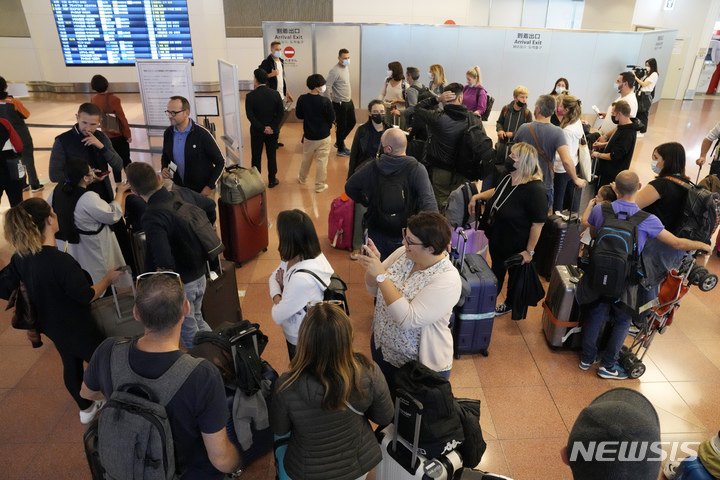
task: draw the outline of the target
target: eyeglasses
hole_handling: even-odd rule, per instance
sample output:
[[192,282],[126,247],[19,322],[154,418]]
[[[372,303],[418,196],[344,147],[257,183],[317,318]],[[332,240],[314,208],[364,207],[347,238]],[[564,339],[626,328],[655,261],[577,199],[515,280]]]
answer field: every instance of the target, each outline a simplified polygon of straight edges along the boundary
[[178,114],[184,112],[185,110],[176,111],[172,111],[166,110],[165,113],[170,116],[173,117],[174,117]]
[[411,241],[407,238],[406,228],[402,228],[402,237],[405,242],[408,246],[413,245],[419,246],[423,246],[425,245],[421,242],[419,243]]
[[181,286],[183,285],[181,279],[180,274],[172,271],[156,271],[152,272],[148,272],[141,274],[136,277],[135,288],[137,289],[141,280],[145,280],[151,276],[156,275],[164,275],[172,277],[177,279]]
[[328,304],[337,306],[342,308],[345,309],[345,304],[346,303],[341,300],[325,300],[321,301],[314,301],[308,302],[307,306],[307,310],[308,309],[316,305],[324,304]]

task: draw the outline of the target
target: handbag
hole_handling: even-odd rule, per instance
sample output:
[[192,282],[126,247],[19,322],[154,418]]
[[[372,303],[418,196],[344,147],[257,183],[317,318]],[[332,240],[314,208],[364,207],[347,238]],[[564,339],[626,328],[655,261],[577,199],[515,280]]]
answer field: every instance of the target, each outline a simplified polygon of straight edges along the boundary
[[578,156],[579,160],[580,174],[581,178],[589,182],[593,181],[594,173],[592,170],[592,161],[591,156],[588,145],[585,136],[583,136],[580,141],[578,149]]
[[646,112],[650,109],[652,102],[652,98],[650,92],[640,92],[637,96],[638,108],[638,112]]
[[122,135],[121,127],[121,123],[117,117],[114,113],[108,113],[109,105],[109,96],[112,95],[107,93],[101,123],[101,130],[106,136],[111,137],[116,137]]
[[132,292],[118,294],[114,286],[110,286],[113,294],[96,300],[91,303],[91,316],[98,329],[105,338],[114,337],[131,337],[144,334],[144,325],[135,319],[133,314],[134,302],[134,285]]
[[256,167],[244,168],[238,165],[233,165],[227,167],[222,174],[221,179],[220,192],[222,201],[229,204],[241,204],[265,191],[265,186],[260,173]]
[[16,329],[31,330],[36,328],[36,313],[30,301],[26,286],[21,280],[19,285],[16,289],[12,291],[8,299],[6,311],[11,308],[15,308],[11,321],[12,327]]
[[12,181],[19,181],[24,179],[26,175],[25,165],[22,162],[22,155],[11,150],[9,156],[6,150],[3,154],[9,175],[9,176]]

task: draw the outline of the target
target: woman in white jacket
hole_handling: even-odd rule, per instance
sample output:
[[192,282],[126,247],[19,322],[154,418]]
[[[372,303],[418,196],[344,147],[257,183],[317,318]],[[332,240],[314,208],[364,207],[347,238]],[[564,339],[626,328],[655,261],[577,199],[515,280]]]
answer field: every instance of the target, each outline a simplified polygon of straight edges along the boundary
[[300,324],[305,317],[308,303],[323,301],[325,288],[310,272],[314,273],[325,285],[329,285],[333,270],[320,248],[318,237],[311,219],[305,212],[296,209],[279,212],[277,219],[277,226],[281,263],[269,278],[270,294],[274,304],[271,313],[273,320],[282,327],[286,341],[290,360],[294,358]]

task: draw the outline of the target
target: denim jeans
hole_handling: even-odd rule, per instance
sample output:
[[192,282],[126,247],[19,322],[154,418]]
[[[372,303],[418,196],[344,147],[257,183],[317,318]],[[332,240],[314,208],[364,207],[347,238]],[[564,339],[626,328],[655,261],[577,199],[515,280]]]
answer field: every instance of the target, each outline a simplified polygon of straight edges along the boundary
[[181,332],[181,338],[186,348],[192,348],[194,345],[194,338],[198,331],[210,331],[212,330],[203,318],[201,310],[203,297],[206,287],[206,278],[204,274],[198,279],[184,284],[184,288],[186,297],[190,304],[190,312],[183,322]]
[[628,334],[631,323],[631,317],[620,308],[620,304],[611,300],[601,300],[587,307],[583,329],[582,354],[581,360],[585,363],[592,364],[596,358],[598,337],[602,326],[606,320],[613,322],[612,330],[602,358],[601,366],[608,369],[617,364],[619,353],[624,341]]

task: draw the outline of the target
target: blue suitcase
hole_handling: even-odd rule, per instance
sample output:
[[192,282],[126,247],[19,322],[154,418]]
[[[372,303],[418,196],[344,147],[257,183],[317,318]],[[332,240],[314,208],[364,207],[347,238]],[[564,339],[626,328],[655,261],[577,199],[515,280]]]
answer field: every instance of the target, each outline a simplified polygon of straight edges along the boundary
[[698,457],[686,457],[680,464],[675,471],[676,475],[674,480],[714,480],[714,478],[707,470],[700,461]]
[[[451,320],[453,327],[455,358],[459,359],[462,354],[477,353],[487,356],[494,322],[497,293],[497,280],[494,274],[484,259],[480,254],[465,254],[464,242],[459,242],[463,244],[463,250],[460,254],[456,265],[462,278],[469,285],[469,291],[461,307],[456,307]],[[462,231],[458,231],[461,237],[466,238],[466,234]]]

